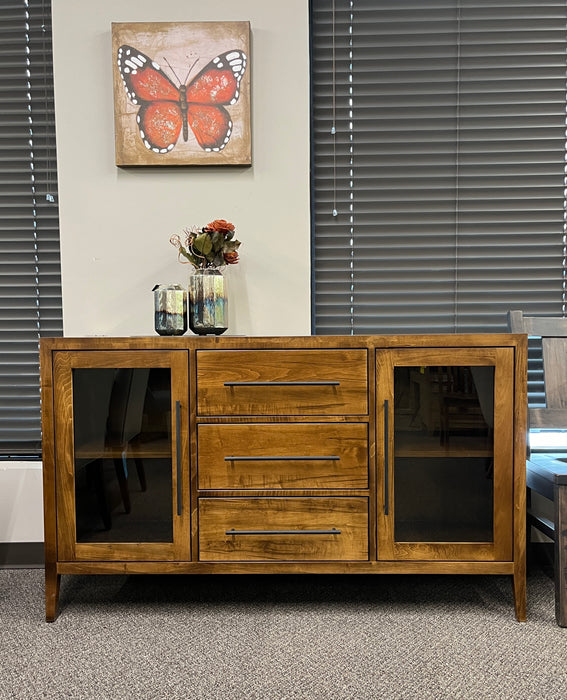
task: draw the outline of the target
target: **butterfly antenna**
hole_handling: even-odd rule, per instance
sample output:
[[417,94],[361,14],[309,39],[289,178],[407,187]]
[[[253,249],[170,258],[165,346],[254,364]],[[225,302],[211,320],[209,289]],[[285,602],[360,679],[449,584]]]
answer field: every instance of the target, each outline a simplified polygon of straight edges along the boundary
[[187,83],[189,76],[191,73],[191,72],[198,61],[199,59],[198,57],[193,63],[189,69],[186,76],[184,83],[185,84]]
[[170,70],[180,85],[182,84],[181,82],[167,58],[164,57],[164,60],[167,64]]

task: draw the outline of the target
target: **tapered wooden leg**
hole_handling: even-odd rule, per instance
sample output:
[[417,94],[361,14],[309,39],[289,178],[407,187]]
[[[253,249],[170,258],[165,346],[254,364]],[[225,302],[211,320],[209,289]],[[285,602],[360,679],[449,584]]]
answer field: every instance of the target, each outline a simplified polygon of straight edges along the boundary
[[557,624],[562,627],[567,627],[567,484],[555,484],[555,535],[554,539],[555,559],[554,564],[555,586],[555,611]]
[[46,564],[45,571],[45,594],[46,616],[46,622],[54,622],[57,616],[60,587],[60,574],[57,573],[55,564]]
[[516,617],[519,622],[525,622],[527,618],[527,601],[526,580],[525,573],[517,572],[513,574],[513,587],[515,611]]
[[[518,533],[517,542],[515,546],[514,557],[513,590],[516,619],[520,622],[525,622],[527,618],[527,593],[526,564],[527,550],[529,546],[527,541],[530,528],[526,523],[525,517],[517,525]],[[525,512],[525,501],[521,505],[523,514]]]
[[[527,551],[529,548],[528,538],[529,539],[530,526],[526,521],[526,499],[528,495],[525,488],[518,488],[516,496],[516,514],[514,526],[515,537],[514,538],[514,565],[512,581],[515,610],[516,617],[519,622],[525,622],[527,618],[527,596],[526,563]],[[522,470],[526,468],[522,465]]]

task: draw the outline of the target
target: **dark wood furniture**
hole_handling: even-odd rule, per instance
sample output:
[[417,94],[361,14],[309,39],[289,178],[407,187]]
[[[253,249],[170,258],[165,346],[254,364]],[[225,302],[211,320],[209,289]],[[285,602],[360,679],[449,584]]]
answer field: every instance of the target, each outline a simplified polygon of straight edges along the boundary
[[[41,340],[46,578],[46,618],[56,619],[61,574],[129,573],[383,573],[505,574],[512,577],[516,616],[521,621],[526,617],[525,535],[526,336],[507,334],[241,338],[237,337],[61,338]],[[124,369],[143,374],[146,380],[140,431],[117,443],[92,439],[108,422],[114,384]],[[116,482],[115,458],[128,464],[130,457],[142,460],[146,491],[126,472],[131,507],[127,513]],[[111,516],[103,521],[85,465],[99,458]]]
[[[536,528],[554,541],[555,610],[557,624],[563,627],[567,626],[567,476],[567,455],[532,453],[526,463],[528,496],[528,524]],[[537,317],[525,317],[522,311],[510,311],[509,316],[509,328],[514,332],[541,337],[546,407],[533,407],[528,410],[529,428],[567,430],[567,318]],[[550,521],[531,509],[531,495],[532,491],[554,502],[554,520]]]

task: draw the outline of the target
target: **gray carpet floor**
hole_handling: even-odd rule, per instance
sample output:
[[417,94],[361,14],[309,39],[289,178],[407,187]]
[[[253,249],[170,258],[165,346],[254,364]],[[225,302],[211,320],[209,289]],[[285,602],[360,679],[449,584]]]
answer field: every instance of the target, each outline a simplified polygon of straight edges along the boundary
[[528,576],[528,623],[518,623],[514,618],[510,578],[491,576],[67,576],[62,579],[60,614],[55,624],[44,623],[42,569],[0,570],[0,698],[152,699],[257,700],[421,699],[474,700],[488,699],[563,700],[567,697],[567,630],[555,626],[553,581],[539,568]]

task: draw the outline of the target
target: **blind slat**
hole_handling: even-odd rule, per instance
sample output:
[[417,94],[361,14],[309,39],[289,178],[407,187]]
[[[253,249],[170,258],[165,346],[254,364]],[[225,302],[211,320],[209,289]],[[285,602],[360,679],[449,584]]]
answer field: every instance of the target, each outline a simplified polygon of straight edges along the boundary
[[565,166],[567,11],[564,1],[492,0],[372,0],[336,1],[334,18],[331,2],[312,0],[313,265],[314,299],[313,329],[316,334],[505,331],[507,310],[519,308],[532,315],[561,315],[564,301]]
[[0,6],[0,319],[0,455],[40,455],[41,449],[40,403],[38,341],[41,334],[60,335],[62,331],[58,219],[57,204],[46,202],[46,192],[57,198],[56,161],[50,19],[51,8],[49,0],[4,0]]

